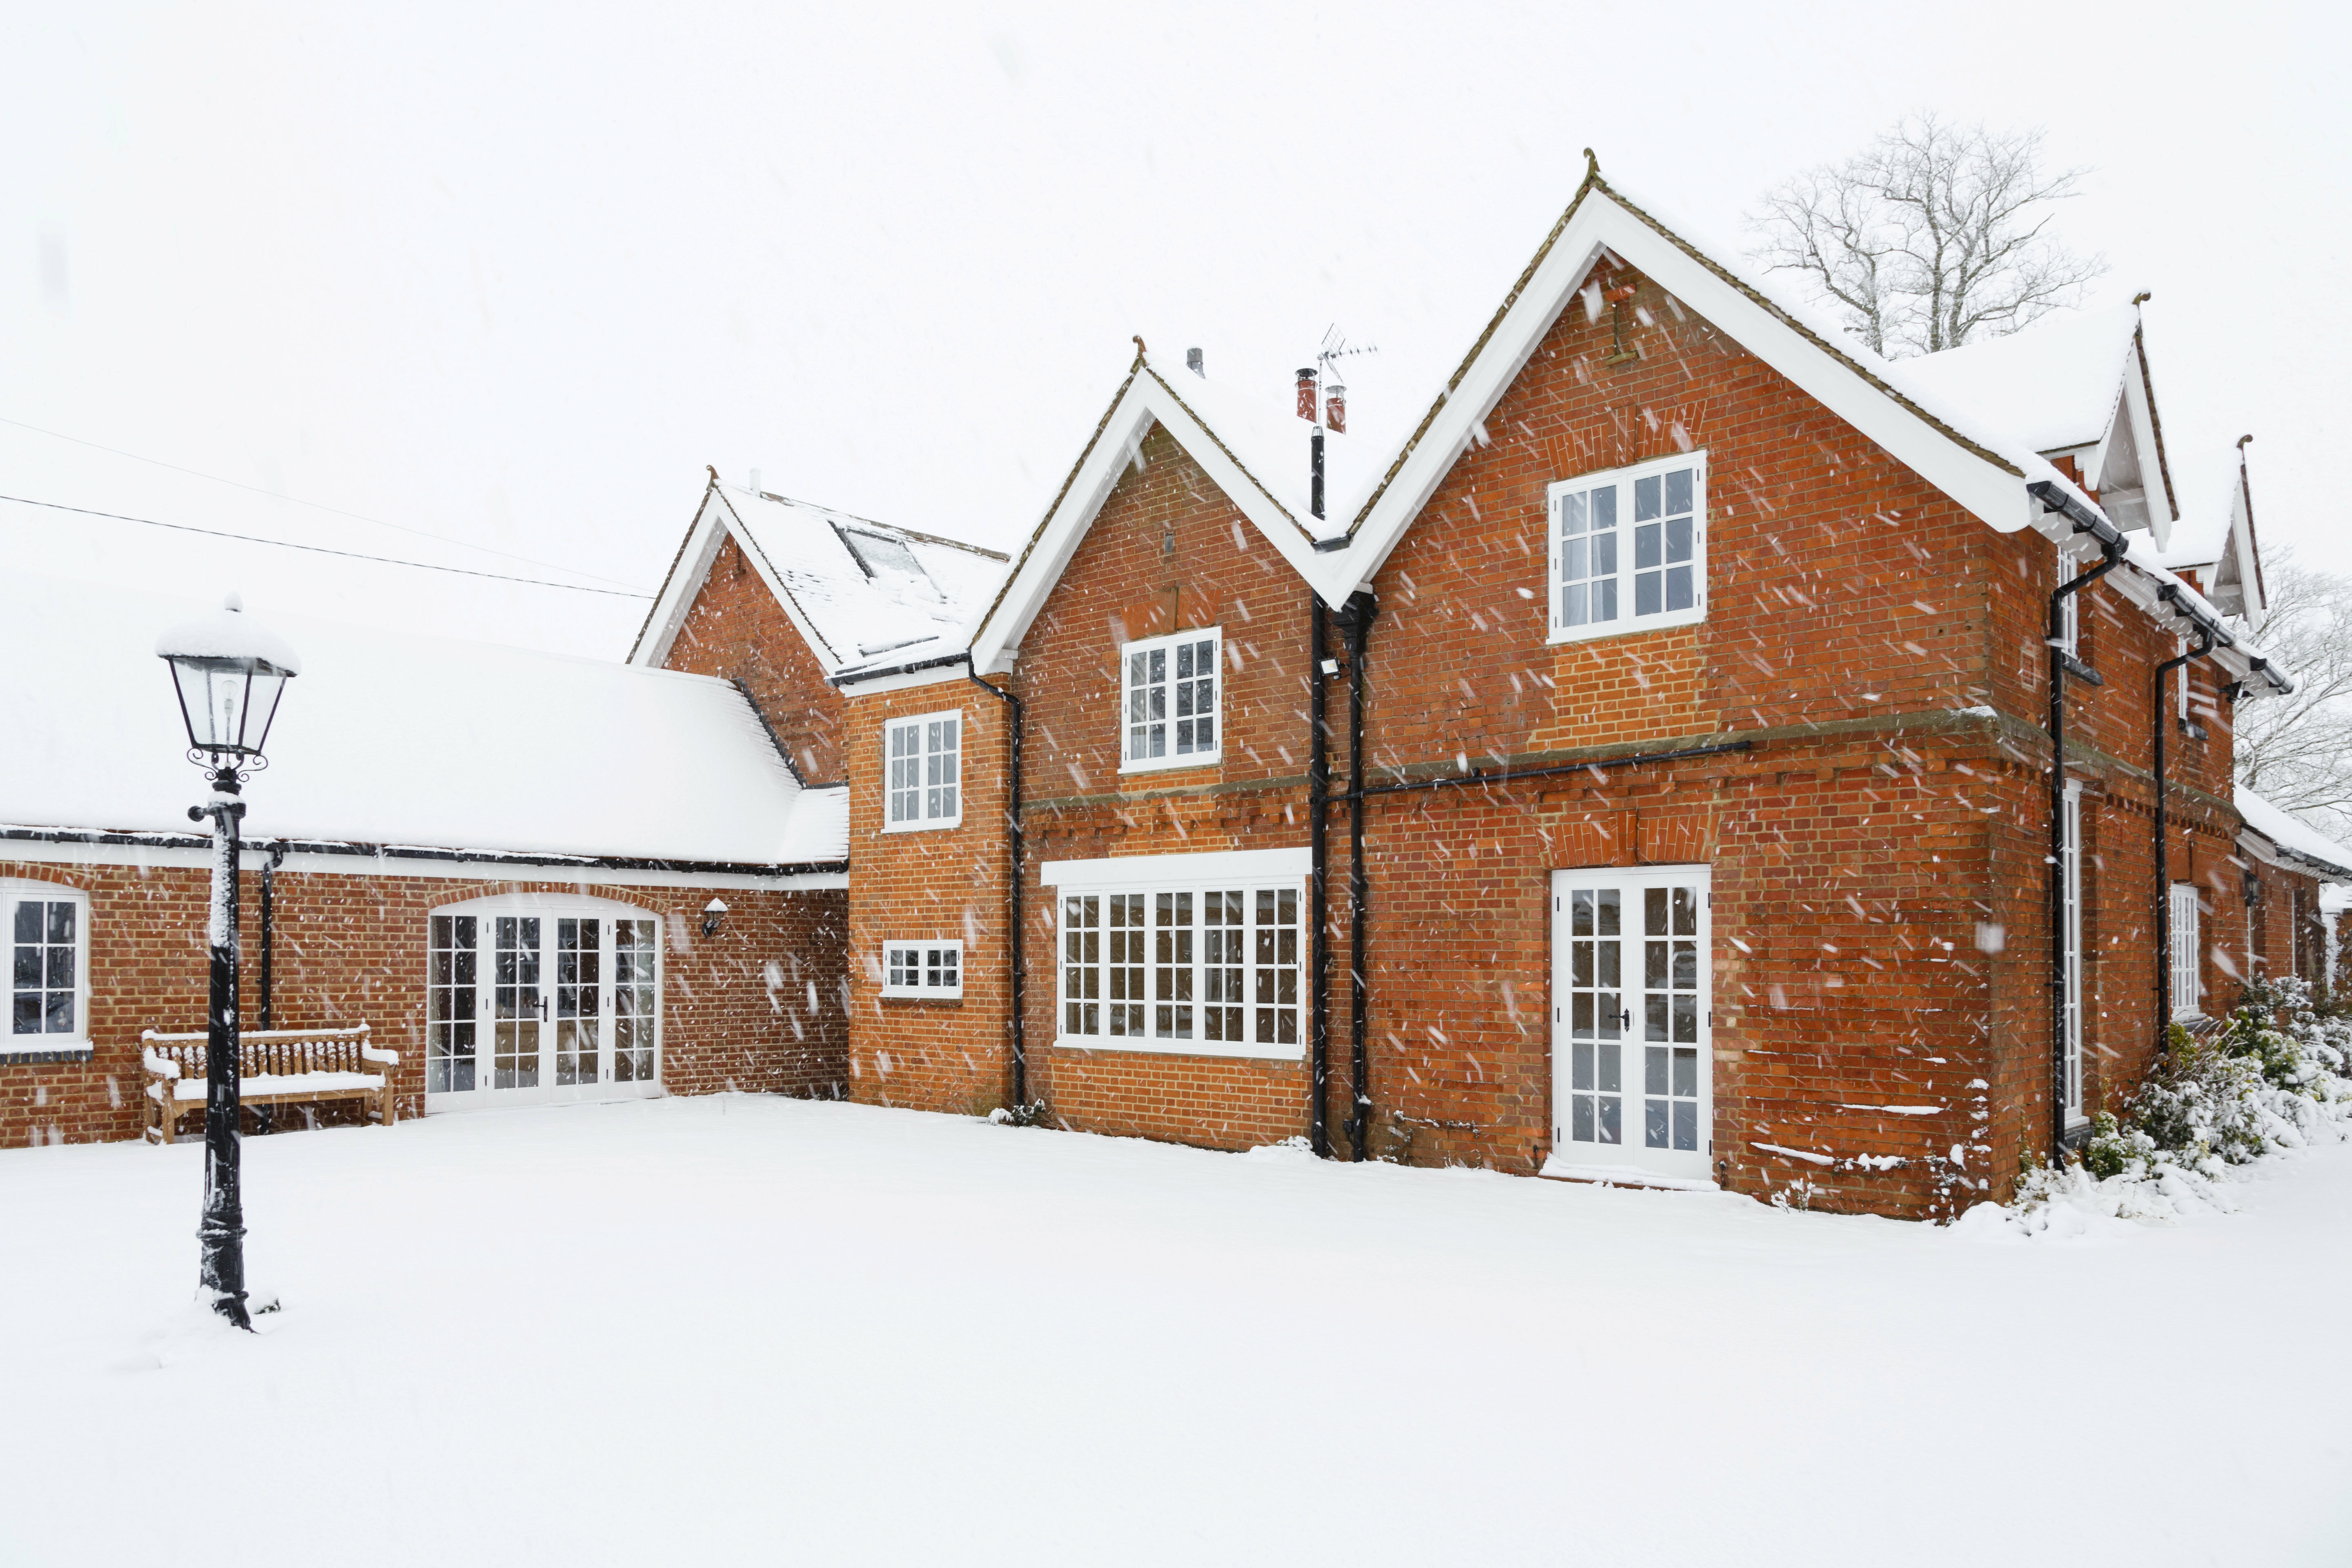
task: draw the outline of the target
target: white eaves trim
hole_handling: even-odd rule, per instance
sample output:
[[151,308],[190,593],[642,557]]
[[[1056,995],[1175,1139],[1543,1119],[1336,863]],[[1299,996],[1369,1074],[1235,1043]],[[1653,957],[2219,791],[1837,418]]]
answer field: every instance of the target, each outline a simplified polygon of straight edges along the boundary
[[[971,648],[973,668],[991,668],[1019,643],[1128,466],[1139,460],[1140,447],[1154,423],[1163,426],[1303,580],[1318,584],[1318,561],[1307,526],[1266,489],[1191,409],[1147,359],[1140,357],[1054,508],[1035,531],[997,602],[983,619]],[[1343,601],[1357,579],[1351,575],[1334,604]],[[1347,550],[1333,554],[1344,570]]]

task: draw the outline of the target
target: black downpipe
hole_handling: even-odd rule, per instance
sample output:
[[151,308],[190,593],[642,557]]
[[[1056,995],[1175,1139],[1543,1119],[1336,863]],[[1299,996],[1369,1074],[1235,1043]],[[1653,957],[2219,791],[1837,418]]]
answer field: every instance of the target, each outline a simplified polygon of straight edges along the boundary
[[1309,727],[1307,777],[1310,842],[1311,996],[1310,1147],[1317,1158],[1329,1157],[1328,1116],[1329,966],[1328,861],[1328,740],[1324,650],[1327,645],[1327,611],[1321,596],[1310,590],[1310,640],[1308,652]]
[[259,1027],[263,1032],[274,1028],[273,1004],[274,980],[274,874],[286,857],[287,847],[282,841],[273,846],[262,867],[260,876],[261,907],[261,947],[258,1005]]
[[[2064,744],[2065,680],[2070,670],[2095,683],[2099,678],[2063,646],[2063,601],[2076,595],[2121,563],[2126,545],[2120,536],[2099,538],[2102,563],[2057,587],[2051,595],[2048,625],[2049,665],[2049,731],[2053,751],[2049,786],[2049,912],[2051,922],[2051,979],[2052,1101],[2050,1158],[2053,1170],[2063,1165],[2065,1148],[2066,995],[2066,948],[2064,833],[2065,754]],[[2091,531],[2077,525],[2076,532]]]
[[1008,788],[1011,856],[1010,922],[1009,953],[1011,974],[1013,1099],[1016,1109],[1028,1105],[1025,1050],[1025,911],[1024,908],[1025,838],[1023,816],[1023,760],[1024,705],[1017,694],[985,680],[968,667],[966,679],[1007,704],[1010,725]]
[[2168,868],[2168,784],[2166,753],[2168,721],[2167,679],[2172,671],[2215,651],[2215,628],[2200,625],[2198,645],[2174,658],[2161,662],[2156,669],[2153,715],[2154,837],[2157,896],[2158,1008],[2156,1025],[2156,1049],[2160,1053],[2166,1049],[2173,1008],[2171,954],[2171,886]]
[[1360,590],[1349,598],[1339,620],[1349,658],[1350,878],[1349,882],[1352,1106],[1349,1121],[1350,1160],[1365,1160],[1371,1103],[1368,1072],[1368,979],[1367,938],[1369,891],[1365,851],[1363,706],[1367,669],[1366,649],[1370,626],[1378,607],[1370,593]]

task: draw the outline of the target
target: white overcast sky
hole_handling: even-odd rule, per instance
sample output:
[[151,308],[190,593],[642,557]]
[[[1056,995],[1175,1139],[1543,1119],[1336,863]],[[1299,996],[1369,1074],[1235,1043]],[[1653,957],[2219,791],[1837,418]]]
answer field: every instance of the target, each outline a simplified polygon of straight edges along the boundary
[[[2339,5],[1809,5],[854,6],[850,5],[36,5],[18,0],[0,25],[0,493],[494,571],[654,587],[689,519],[704,470],[886,520],[1005,544],[1034,522],[1144,335],[1157,351],[1204,347],[1212,373],[1277,402],[1330,321],[1381,349],[1348,374],[1364,430],[1418,413],[1574,190],[1590,144],[1612,181],[1719,242],[1738,243],[1740,213],[1778,176],[1849,152],[1909,108],[2048,129],[2052,160],[2094,170],[2063,231],[2114,263],[2097,303],[2154,290],[2147,319],[2168,448],[2200,496],[2239,434],[2250,431],[2264,544],[2352,572],[2335,466],[2343,461],[2351,30]],[[642,604],[294,554],[0,502],[0,546],[9,565],[270,605],[611,657],[626,651]],[[69,444],[25,425],[445,537],[425,539]]]

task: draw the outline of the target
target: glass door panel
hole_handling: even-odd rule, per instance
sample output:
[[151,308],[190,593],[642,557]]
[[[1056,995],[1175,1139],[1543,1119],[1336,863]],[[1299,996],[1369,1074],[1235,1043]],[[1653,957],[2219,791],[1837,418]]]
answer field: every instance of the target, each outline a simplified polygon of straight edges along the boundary
[[626,919],[612,921],[614,947],[613,998],[614,1007],[613,1081],[650,1084],[656,1079],[656,921]]
[[540,1085],[541,1033],[546,1007],[541,984],[541,918],[534,916],[497,916],[494,921],[496,939],[493,997],[493,1088],[499,1089],[534,1089]]
[[475,916],[436,915],[429,921],[426,1093],[469,1093],[477,1088],[477,1005],[478,921]]
[[1707,960],[1707,872],[1704,867],[1560,872],[1553,874],[1554,1161],[1571,1166],[1627,1167],[1692,1179],[1711,1175]]
[[600,920],[566,917],[556,919],[554,1008],[554,1083],[559,1087],[593,1085],[600,1081],[602,925]]

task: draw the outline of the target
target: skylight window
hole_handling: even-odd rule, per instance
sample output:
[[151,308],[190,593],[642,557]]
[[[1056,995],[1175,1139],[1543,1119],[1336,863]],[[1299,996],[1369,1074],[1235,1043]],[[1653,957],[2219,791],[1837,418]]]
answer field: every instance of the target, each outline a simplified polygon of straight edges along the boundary
[[868,579],[914,586],[936,597],[940,596],[937,587],[904,542],[881,534],[856,529],[839,528],[839,535]]

